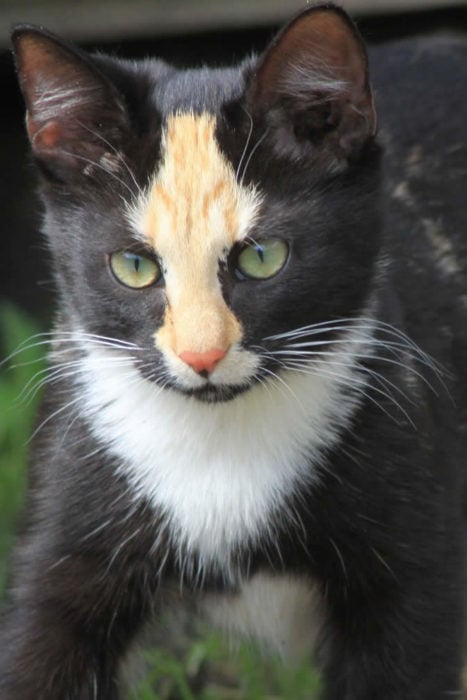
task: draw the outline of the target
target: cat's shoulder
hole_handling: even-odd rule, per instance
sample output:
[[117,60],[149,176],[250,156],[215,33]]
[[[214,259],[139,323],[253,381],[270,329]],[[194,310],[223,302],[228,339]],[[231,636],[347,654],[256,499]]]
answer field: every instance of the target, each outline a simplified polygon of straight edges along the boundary
[[[467,267],[467,211],[465,207],[465,195],[467,189],[467,35],[443,33],[403,39],[370,48],[371,75],[378,117],[379,139],[385,151],[384,166],[385,171],[386,213],[390,227],[396,232],[396,238],[404,242],[405,257],[411,259],[424,249],[423,241],[428,241],[430,250],[434,249],[437,259],[441,254],[445,270],[456,271],[458,281],[464,280]],[[449,265],[445,264],[449,253]]]
[[442,32],[433,34],[393,41],[369,48],[372,84],[376,101],[380,128],[396,150],[412,144],[416,141],[430,149],[441,151],[444,145],[448,148],[457,143],[459,147],[463,143],[466,150],[467,93],[465,89],[467,82],[467,35]]

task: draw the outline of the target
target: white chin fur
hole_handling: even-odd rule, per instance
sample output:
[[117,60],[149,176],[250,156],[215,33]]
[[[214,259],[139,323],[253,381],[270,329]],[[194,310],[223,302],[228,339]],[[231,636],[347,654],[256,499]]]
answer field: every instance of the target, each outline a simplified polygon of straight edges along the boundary
[[319,465],[322,451],[334,444],[355,410],[356,400],[342,391],[342,385],[349,385],[355,370],[352,362],[356,343],[335,350],[334,360],[343,363],[337,376],[284,371],[279,379],[256,385],[227,403],[204,403],[171,390],[164,390],[145,378],[133,367],[120,368],[108,360],[116,351],[83,344],[84,355],[78,376],[79,390],[83,397],[83,412],[93,433],[116,458],[116,469],[125,476],[136,499],[145,498],[166,515],[173,538],[179,546],[181,558],[191,553],[198,555],[202,574],[205,569],[220,570],[230,581],[235,581],[235,573],[231,568],[232,550],[241,545],[251,545],[269,533],[273,533],[278,511],[282,522],[297,517],[285,507],[287,497],[299,490],[304,483],[312,483],[319,478]]

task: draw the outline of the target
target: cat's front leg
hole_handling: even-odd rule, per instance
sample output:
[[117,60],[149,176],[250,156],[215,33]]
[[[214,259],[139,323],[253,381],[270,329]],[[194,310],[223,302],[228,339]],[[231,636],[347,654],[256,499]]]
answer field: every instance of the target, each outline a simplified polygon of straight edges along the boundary
[[[89,645],[78,640],[74,634],[45,615],[38,615],[36,620],[26,620],[16,616],[10,621],[14,628],[13,633],[0,641],[8,646],[0,651],[0,700],[113,700],[120,700],[116,666],[113,659],[105,658]],[[23,616],[31,616],[30,611]]]
[[439,588],[432,596],[426,597],[427,581],[421,579],[410,595],[406,592],[397,600],[397,593],[382,596],[374,601],[348,596],[347,600],[339,603],[340,610],[333,609],[327,648],[330,652],[325,665],[325,689],[322,700],[439,700],[450,697],[463,697],[461,688],[462,658],[462,604],[454,586],[445,589],[444,597]]
[[16,579],[14,596],[2,622],[0,637],[0,700],[117,700],[123,696],[120,691],[119,665],[129,645],[146,615],[149,606],[147,585],[144,572],[127,562],[125,569],[110,566],[103,558],[75,554],[51,567],[45,560],[33,562],[27,572]]

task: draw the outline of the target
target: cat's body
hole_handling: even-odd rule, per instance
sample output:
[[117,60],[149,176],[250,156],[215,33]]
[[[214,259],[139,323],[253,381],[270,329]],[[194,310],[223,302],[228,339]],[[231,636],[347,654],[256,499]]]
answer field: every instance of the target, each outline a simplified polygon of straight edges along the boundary
[[[193,599],[216,623],[257,636],[287,656],[315,652],[323,668],[326,700],[434,700],[459,694],[463,644],[465,528],[463,507],[467,445],[467,217],[462,205],[466,190],[466,43],[460,40],[408,43],[375,49],[373,76],[384,156],[374,139],[376,124],[361,42],[343,13],[325,5],[305,12],[286,29],[260,60],[250,59],[239,69],[178,72],[160,62],[126,63],[100,57],[90,62],[41,32],[26,28],[16,34],[19,73],[28,105],[28,131],[42,172],[47,231],[55,259],[62,307],[51,357],[52,377],[43,403],[34,450],[25,531],[17,547],[15,579],[0,638],[0,699],[5,700],[118,698],[120,664],[147,621],[157,619],[165,600]],[[427,90],[426,71],[441,78]]]

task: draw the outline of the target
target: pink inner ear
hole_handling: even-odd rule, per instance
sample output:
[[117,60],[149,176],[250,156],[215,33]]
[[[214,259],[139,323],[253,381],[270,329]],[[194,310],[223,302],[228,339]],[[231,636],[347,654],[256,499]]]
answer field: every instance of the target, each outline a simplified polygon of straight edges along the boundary
[[47,161],[51,169],[56,166],[61,168],[60,177],[83,171],[92,162],[98,162],[110,142],[114,144],[123,140],[123,134],[129,127],[128,116],[124,103],[117,89],[110,80],[105,77],[90,57],[52,35],[37,29],[26,28],[17,31],[13,38],[20,81],[27,108],[26,127],[34,155],[43,162]]
[[360,35],[344,11],[337,7],[324,5],[311,7],[300,14],[283,30],[262,57],[250,86],[248,97],[252,111],[257,113],[270,124],[274,147],[280,156],[311,157],[329,167],[342,167],[349,158],[355,156],[375,133],[376,119],[369,81],[367,54]]
[[321,72],[324,78],[333,79],[347,84],[349,92],[358,102],[359,94],[366,94],[370,91],[367,84],[368,75],[365,51],[356,31],[344,15],[335,9],[315,7],[304,12],[290,24],[266,54],[259,70],[256,86],[255,98],[267,102],[280,94],[290,72],[296,65],[302,69],[307,67],[317,77]]
[[52,120],[41,126],[28,114],[26,121],[27,132],[31,141],[35,148],[42,149],[53,149],[63,136],[63,130],[58,121]]

